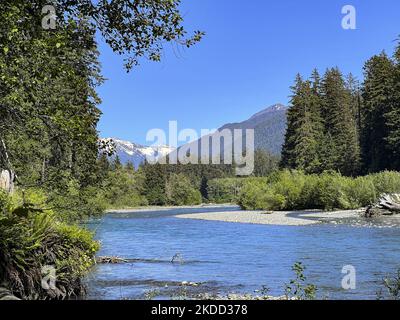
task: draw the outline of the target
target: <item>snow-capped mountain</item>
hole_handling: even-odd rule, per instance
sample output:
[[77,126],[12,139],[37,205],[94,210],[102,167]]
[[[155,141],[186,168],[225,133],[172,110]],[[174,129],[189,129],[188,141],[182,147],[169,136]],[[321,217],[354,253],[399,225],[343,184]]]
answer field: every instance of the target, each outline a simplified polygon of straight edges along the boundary
[[[243,129],[243,146],[245,143],[245,129],[254,129],[255,139],[255,149],[259,149],[267,151],[275,155],[280,155],[285,136],[288,107],[281,104],[276,104],[262,110],[246,120],[238,123],[228,123],[219,128],[217,133],[210,135],[209,139],[216,137],[218,133],[226,129],[232,132],[236,129]],[[201,148],[201,143],[199,140],[194,142],[186,144],[186,147],[191,147],[191,152],[195,155],[205,152]],[[223,148],[221,148],[219,153],[223,155]],[[196,147],[198,151],[196,153]]]
[[[280,155],[286,129],[286,115],[288,108],[281,104],[275,104],[257,113],[245,121],[238,123],[229,123],[222,126],[219,130],[227,129],[231,130],[238,129],[255,129],[255,148],[265,150],[277,155]],[[132,142],[114,138],[103,139],[103,142],[112,140],[115,148],[114,157],[117,154],[123,164],[130,162],[137,168],[145,161],[147,156],[154,158],[161,158],[166,156],[176,149],[169,146],[161,146],[153,147],[140,145]]]
[[113,159],[117,154],[120,160],[123,164],[130,162],[137,168],[146,160],[146,157],[162,158],[172,152],[174,148],[167,146],[145,146],[137,144],[132,142],[119,139],[115,138],[108,138],[102,140],[107,141],[112,140],[115,148],[114,154],[112,157]]

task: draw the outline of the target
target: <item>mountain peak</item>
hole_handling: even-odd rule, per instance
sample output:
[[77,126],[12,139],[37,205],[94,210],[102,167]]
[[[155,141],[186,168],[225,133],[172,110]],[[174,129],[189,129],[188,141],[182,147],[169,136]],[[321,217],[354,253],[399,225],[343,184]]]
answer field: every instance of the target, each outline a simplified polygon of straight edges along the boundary
[[105,138],[104,141],[108,141],[112,140],[115,145],[115,154],[112,158],[118,155],[121,162],[125,164],[129,162],[133,163],[136,169],[145,161],[146,157],[150,157],[155,158],[163,157],[172,152],[175,149],[167,145],[151,146],[146,146],[134,143],[129,141],[116,138]]
[[259,117],[269,113],[286,111],[287,109],[288,108],[284,105],[280,103],[278,103],[273,105],[272,105],[261,111],[253,115],[250,119],[258,118]]

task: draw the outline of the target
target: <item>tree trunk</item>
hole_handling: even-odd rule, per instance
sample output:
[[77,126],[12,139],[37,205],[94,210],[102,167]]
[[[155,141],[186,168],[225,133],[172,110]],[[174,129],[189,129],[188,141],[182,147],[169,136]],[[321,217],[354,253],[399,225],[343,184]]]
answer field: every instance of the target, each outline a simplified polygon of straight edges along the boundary
[[2,189],[9,193],[13,193],[14,187],[14,173],[8,170],[1,170],[0,168],[0,189]]

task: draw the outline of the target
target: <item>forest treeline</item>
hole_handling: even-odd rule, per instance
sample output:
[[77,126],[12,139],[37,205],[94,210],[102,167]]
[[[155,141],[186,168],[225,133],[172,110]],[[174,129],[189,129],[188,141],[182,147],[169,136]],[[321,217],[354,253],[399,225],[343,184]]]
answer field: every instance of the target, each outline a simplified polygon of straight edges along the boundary
[[[143,164],[136,172],[132,164],[122,165],[117,158],[110,162],[105,157],[103,161],[108,176],[101,190],[98,199],[102,199],[104,207],[111,209],[131,208],[148,205],[163,206],[197,205],[202,203],[215,204],[238,204],[242,209],[251,210],[301,210],[306,209],[339,210],[359,209],[376,203],[383,194],[400,193],[400,172],[394,171],[384,171],[377,173],[355,177],[347,177],[335,171],[328,171],[318,174],[307,174],[303,171],[290,169],[279,170],[276,162],[274,167],[269,167],[269,162],[256,162],[256,168],[263,167],[263,175],[255,175],[248,177],[235,177],[233,166],[181,165],[155,165]],[[265,160],[269,159],[269,154],[259,151]]]
[[[242,180],[236,177],[234,165],[223,165],[179,164],[175,165],[169,164],[153,164],[143,163],[137,171],[131,163],[123,165],[117,156],[110,158],[106,155],[102,155],[99,160],[101,170],[106,177],[102,185],[99,189],[99,195],[96,199],[102,199],[103,207],[112,208],[129,208],[146,205],[161,206],[168,205],[172,206],[187,205],[195,205],[203,203],[232,203],[232,197],[227,198],[223,201],[215,197],[214,183],[219,179],[225,179]],[[258,149],[255,153],[255,162],[254,177],[262,177],[278,170],[279,157]]]
[[298,74],[292,89],[291,106],[288,112],[288,126],[282,153],[281,167],[302,170],[308,173],[321,173],[327,170],[333,170],[347,176],[354,176],[388,170],[400,170],[400,46],[398,46],[393,56],[389,56],[384,52],[369,59],[364,65],[364,81],[360,84],[351,74],[345,77],[338,68],[328,69],[322,77],[317,70],[313,71],[310,79],[304,79]]

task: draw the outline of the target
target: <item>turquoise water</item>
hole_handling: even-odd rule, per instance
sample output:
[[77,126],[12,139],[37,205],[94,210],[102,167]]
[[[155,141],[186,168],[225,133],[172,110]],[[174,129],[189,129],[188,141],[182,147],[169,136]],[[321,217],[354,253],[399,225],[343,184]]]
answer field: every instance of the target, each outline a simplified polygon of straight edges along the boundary
[[[400,266],[400,228],[397,222],[389,226],[378,221],[371,222],[362,219],[346,222],[346,224],[328,223],[309,226],[276,226],[241,224],[176,218],[174,215],[209,211],[233,210],[238,208],[208,208],[206,209],[178,209],[162,211],[135,213],[120,213],[110,214],[100,220],[90,222],[89,227],[96,232],[96,237],[102,242],[101,256],[117,256],[132,260],[124,264],[107,264],[97,265],[87,279],[89,291],[88,297],[92,299],[143,299],[150,293],[160,298],[169,298],[182,295],[183,289],[188,296],[200,293],[252,293],[264,286],[268,287],[271,295],[281,295],[284,291],[284,284],[294,277],[290,267],[297,261],[301,261],[307,268],[306,273],[309,282],[317,285],[319,298],[340,299],[376,299],[376,293],[382,286],[382,280],[385,276],[393,275]],[[349,264],[356,268],[356,290],[347,291],[341,288],[342,267]],[[181,287],[183,281],[199,283],[197,287]],[[181,258],[177,263],[171,263],[171,258],[178,253]]]

